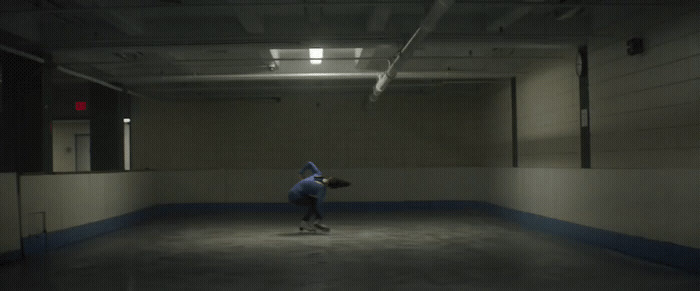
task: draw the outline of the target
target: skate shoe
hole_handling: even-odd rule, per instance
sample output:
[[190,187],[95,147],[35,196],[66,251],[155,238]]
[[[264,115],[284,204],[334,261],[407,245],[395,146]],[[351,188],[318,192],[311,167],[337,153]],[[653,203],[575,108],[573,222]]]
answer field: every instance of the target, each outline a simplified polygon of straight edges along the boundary
[[315,228],[324,232],[329,232],[330,230],[330,228],[323,224],[321,224],[320,220],[316,220],[313,224],[313,225]]
[[305,231],[303,230],[315,232],[316,230],[316,228],[307,221],[303,221],[303,219],[299,227],[300,232],[301,231]]

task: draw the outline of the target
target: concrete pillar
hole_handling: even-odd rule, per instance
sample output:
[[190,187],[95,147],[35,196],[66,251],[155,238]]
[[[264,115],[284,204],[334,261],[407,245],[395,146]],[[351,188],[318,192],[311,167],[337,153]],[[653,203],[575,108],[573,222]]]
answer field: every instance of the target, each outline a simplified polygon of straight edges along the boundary
[[123,118],[122,113],[126,97],[124,93],[115,91],[97,84],[92,84],[90,88],[92,113],[90,121],[91,147],[91,169],[94,171],[118,171],[123,170],[124,166],[123,155]]
[[0,53],[0,65],[2,69],[2,95],[0,109],[0,172],[42,172],[44,165],[44,159],[50,159],[50,156],[46,157],[43,148],[44,130],[50,126],[50,120],[46,121],[42,108],[42,65],[32,61],[13,55],[5,53]]

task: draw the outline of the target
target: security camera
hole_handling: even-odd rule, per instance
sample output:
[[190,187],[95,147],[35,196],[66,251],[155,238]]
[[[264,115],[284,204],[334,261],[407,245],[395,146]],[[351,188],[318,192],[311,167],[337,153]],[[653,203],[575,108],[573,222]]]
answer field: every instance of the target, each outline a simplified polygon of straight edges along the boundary
[[276,64],[273,62],[268,65],[268,69],[271,71],[275,71],[277,68]]

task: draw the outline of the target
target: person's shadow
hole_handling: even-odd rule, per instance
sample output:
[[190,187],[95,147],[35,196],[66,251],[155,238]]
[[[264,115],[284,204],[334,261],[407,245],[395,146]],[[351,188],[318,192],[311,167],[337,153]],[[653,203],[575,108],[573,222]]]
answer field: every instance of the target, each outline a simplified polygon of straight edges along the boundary
[[296,231],[298,232],[283,233],[279,233],[278,236],[288,237],[299,236],[307,236],[324,235],[328,235],[331,233],[327,232],[317,231],[315,232],[303,231]]

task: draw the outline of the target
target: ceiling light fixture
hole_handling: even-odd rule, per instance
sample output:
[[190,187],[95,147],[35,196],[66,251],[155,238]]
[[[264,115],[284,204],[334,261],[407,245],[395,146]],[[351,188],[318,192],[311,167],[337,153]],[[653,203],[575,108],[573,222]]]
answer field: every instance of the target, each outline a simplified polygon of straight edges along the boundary
[[310,63],[314,65],[317,65],[322,63],[323,53],[323,48],[309,48]]
[[269,50],[272,57],[277,68],[280,64],[279,58],[280,60],[280,50],[278,49],[271,49]]
[[355,48],[355,64],[357,65],[359,62],[362,55],[363,48]]

